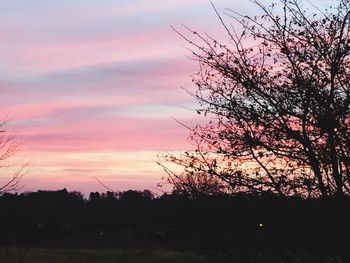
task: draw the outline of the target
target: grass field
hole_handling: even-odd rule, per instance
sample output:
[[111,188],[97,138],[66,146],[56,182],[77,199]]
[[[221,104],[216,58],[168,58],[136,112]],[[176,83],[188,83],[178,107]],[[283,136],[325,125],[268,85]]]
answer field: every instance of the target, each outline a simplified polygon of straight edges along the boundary
[[8,248],[0,247],[0,263],[79,263],[221,263],[225,262],[236,263],[260,263],[262,262],[277,263],[283,262],[288,263],[312,263],[316,262],[323,263],[335,263],[344,262],[337,258],[333,257],[329,254],[317,253],[294,252],[286,250],[276,250],[256,252],[246,251],[248,253],[238,253],[228,254],[216,253],[208,257],[211,253],[203,252],[207,255],[205,257],[203,253],[171,251],[167,250],[145,250],[107,249],[73,249],[17,248]]
[[0,263],[61,263],[65,262],[80,263],[116,263],[114,262],[123,263],[203,263],[207,262],[194,254],[159,250],[155,251],[129,250],[103,250],[81,249],[62,249],[24,248],[0,248]]

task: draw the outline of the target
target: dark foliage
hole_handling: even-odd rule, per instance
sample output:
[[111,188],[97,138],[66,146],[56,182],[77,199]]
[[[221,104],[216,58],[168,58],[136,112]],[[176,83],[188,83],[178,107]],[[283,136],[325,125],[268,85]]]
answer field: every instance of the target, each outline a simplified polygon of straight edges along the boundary
[[64,189],[60,191],[41,191],[23,194],[5,194],[0,197],[0,241],[2,246],[13,245],[28,245],[66,247],[74,246],[113,247],[149,247],[209,249],[280,249],[339,252],[341,245],[349,242],[350,199],[345,199],[341,205],[343,210],[339,209],[339,201],[295,198],[281,198],[274,195],[242,195],[234,197],[210,195],[194,199],[183,195],[164,195],[156,198],[148,191],[130,191],[118,193],[107,192],[103,194],[91,193],[89,199],[84,199],[79,192],[68,192]]

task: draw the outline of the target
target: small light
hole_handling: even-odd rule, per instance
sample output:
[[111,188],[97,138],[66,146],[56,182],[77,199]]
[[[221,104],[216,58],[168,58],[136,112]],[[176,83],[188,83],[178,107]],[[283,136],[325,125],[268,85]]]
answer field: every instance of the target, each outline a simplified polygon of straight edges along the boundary
[[263,224],[261,223],[260,222],[259,227],[263,227]]

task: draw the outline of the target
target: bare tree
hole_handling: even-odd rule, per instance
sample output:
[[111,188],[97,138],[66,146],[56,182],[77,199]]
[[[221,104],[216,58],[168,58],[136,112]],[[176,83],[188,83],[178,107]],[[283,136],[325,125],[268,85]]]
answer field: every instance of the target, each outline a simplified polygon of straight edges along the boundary
[[196,111],[208,120],[205,125],[199,124],[191,128],[190,141],[195,144],[195,149],[179,155],[173,154],[166,155],[166,160],[183,166],[185,173],[204,174],[218,179],[229,187],[232,192],[272,192],[282,196],[297,195],[312,197],[342,196],[350,193],[350,21],[350,2],[346,0],[333,1],[334,5],[322,10],[306,1],[282,0],[268,6],[257,0],[249,1],[261,10],[261,15],[253,17],[237,13],[233,10],[227,9],[225,13],[233,22],[232,26],[225,22],[222,15],[213,7],[227,33],[228,41],[223,43],[207,34],[201,34],[186,27],[186,32],[178,32],[191,46],[192,58],[199,62],[199,72],[192,77],[197,90],[191,94],[199,101],[200,108]]
[[[7,173],[8,172],[10,173],[10,177],[7,182],[0,186],[0,195],[6,192],[15,191],[20,189],[20,179],[25,175],[24,169],[26,166],[26,164],[20,163],[19,165],[11,159],[19,150],[19,144],[14,141],[14,136],[6,131],[5,128],[8,122],[8,120],[0,122],[0,168]],[[9,168],[16,168],[14,170]]]
[[[222,182],[219,178],[211,176],[206,173],[196,172],[191,171],[178,174],[174,172],[168,168],[160,162],[157,163],[162,166],[164,170],[167,174],[166,182],[173,186],[172,193],[174,194],[188,197],[194,199],[210,195],[221,195],[230,193],[230,189],[226,183]],[[163,187],[163,184],[159,184],[159,187]]]

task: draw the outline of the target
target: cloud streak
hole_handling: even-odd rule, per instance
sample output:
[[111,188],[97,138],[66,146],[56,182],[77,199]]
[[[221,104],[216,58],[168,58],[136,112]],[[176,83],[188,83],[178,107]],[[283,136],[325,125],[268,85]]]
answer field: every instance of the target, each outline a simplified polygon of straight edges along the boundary
[[[186,139],[188,131],[171,118],[188,123],[195,122],[194,114],[182,107],[196,108],[196,102],[179,87],[192,88],[190,74],[196,71],[197,63],[186,58],[187,53],[180,38],[169,26],[184,23],[204,31],[211,31],[217,34],[218,22],[209,3],[205,4],[200,0],[157,1],[151,0],[112,1],[86,0],[69,1],[65,0],[35,0],[27,2],[15,0],[4,2],[0,11],[0,100],[3,115],[13,117],[9,129],[22,145],[21,156],[31,161],[32,168],[26,179],[26,190],[35,190],[39,188],[55,189],[65,187],[84,191],[101,190],[93,177],[99,177],[118,189],[155,187],[163,172],[152,160],[159,151],[188,149]],[[225,0],[216,0],[219,9],[230,2]],[[4,178],[0,172],[0,181]]]

